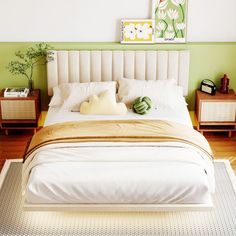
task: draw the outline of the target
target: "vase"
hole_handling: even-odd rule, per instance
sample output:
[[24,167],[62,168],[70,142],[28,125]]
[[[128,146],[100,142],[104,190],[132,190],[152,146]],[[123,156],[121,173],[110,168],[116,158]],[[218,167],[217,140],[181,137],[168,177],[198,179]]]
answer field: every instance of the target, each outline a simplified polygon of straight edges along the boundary
[[28,80],[28,86],[29,92],[32,92],[34,88],[33,87],[33,80]]

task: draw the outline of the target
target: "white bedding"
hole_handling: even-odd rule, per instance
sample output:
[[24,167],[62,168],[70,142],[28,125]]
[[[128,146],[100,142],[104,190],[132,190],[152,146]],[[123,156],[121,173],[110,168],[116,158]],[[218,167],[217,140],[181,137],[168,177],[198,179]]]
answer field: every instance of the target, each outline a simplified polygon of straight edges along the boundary
[[34,203],[209,203],[214,189],[214,185],[213,168],[210,160],[201,153],[190,149],[189,146],[174,143],[170,149],[170,143],[163,143],[158,145],[154,143],[139,144],[109,143],[110,147],[105,143],[89,143],[77,145],[70,144],[73,147],[65,149],[56,148],[49,150],[41,150],[34,159],[38,165],[32,170],[28,184],[26,198],[27,202]]
[[[54,144],[53,148],[49,149],[41,148],[34,158],[37,165],[32,169],[28,183],[25,196],[28,203],[76,203],[81,204],[86,203],[146,203],[144,204],[171,203],[183,204],[192,203],[209,203],[214,189],[214,172],[212,163],[206,155],[196,150],[185,144],[173,143],[168,143],[147,143],[143,144],[131,143],[87,143],[73,144],[68,148],[60,148]],[[130,112],[125,116],[88,116],[70,112],[62,112],[57,108],[50,108],[46,120],[45,125],[66,121],[84,120],[117,119],[158,119],[170,120],[191,126],[191,123],[186,106],[176,112],[172,110],[155,110],[148,115],[142,116]]]
[[184,105],[177,110],[167,109],[154,109],[149,113],[145,115],[140,115],[135,113],[131,110],[128,110],[128,113],[125,115],[83,115],[78,112],[73,112],[61,110],[60,107],[50,107],[45,121],[44,126],[52,125],[53,124],[67,121],[90,120],[120,120],[143,119],[151,119],[168,120],[187,125],[187,126],[192,127],[192,125],[191,121],[187,107],[183,104]]

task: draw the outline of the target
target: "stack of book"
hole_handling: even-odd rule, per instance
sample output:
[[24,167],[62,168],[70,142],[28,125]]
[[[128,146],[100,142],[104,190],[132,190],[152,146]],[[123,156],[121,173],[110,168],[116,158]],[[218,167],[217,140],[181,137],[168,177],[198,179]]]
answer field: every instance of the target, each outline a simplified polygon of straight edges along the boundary
[[29,93],[29,89],[27,88],[6,88],[4,92],[4,97],[27,97]]

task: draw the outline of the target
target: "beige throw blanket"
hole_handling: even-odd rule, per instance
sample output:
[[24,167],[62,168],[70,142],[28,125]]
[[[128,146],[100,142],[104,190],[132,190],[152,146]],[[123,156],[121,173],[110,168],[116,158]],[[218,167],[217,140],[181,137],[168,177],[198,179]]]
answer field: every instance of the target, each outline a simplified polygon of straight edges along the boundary
[[212,157],[212,151],[206,139],[198,132],[184,125],[178,124],[173,122],[160,120],[128,120],[114,121],[87,121],[69,122],[61,123],[45,127],[35,134],[32,139],[25,155],[25,159],[34,151],[38,148],[49,144],[60,143],[83,142],[182,142],[196,147],[207,154],[207,155]]

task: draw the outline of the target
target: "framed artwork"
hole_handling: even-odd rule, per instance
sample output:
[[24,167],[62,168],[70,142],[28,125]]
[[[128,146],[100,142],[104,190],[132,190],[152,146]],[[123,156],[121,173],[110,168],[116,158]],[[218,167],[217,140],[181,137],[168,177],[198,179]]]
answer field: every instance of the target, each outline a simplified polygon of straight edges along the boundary
[[121,22],[121,43],[130,44],[143,44],[154,43],[154,20],[152,19],[122,19]]
[[152,16],[155,21],[155,34],[154,38],[155,42],[160,43],[185,43],[186,41],[186,30],[187,4],[187,0],[152,0]]

